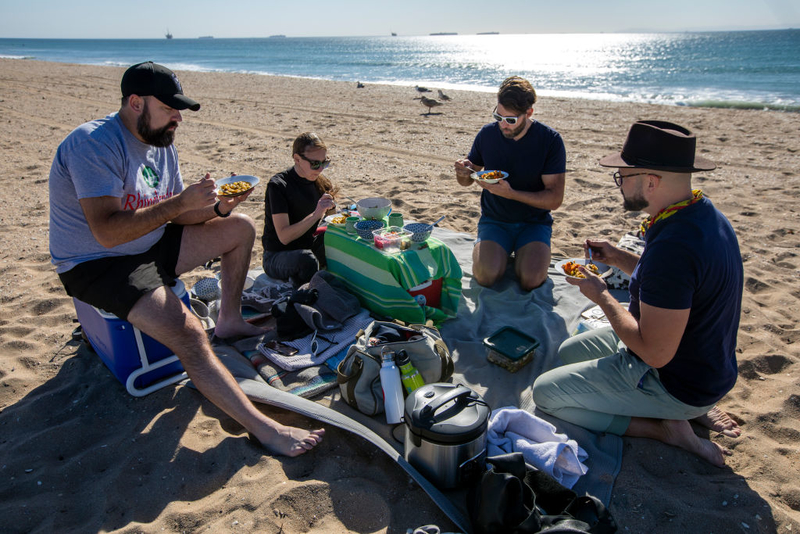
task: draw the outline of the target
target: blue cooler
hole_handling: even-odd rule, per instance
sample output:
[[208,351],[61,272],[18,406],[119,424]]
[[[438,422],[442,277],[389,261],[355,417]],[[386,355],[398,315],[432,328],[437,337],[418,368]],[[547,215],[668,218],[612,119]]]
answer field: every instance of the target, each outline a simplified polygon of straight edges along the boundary
[[[73,299],[78,319],[84,334],[97,354],[118,380],[124,384],[131,395],[142,396],[183,379],[187,376],[178,358],[167,347],[143,333],[128,322],[120,319],[116,316],[76,299]],[[178,279],[172,289],[190,310],[191,308],[189,296],[182,281]]]

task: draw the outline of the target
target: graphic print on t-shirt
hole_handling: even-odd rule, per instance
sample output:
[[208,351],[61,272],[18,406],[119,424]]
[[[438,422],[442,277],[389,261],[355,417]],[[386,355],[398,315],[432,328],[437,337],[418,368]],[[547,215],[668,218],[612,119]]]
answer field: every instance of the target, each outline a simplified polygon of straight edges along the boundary
[[160,179],[157,173],[149,166],[145,165],[141,173],[143,179],[146,184],[152,188],[155,189],[159,186]]

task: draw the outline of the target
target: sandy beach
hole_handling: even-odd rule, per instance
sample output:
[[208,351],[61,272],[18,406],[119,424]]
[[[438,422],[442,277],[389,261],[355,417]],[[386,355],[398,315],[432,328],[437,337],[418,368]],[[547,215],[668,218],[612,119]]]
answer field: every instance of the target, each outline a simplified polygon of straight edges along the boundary
[[[431,523],[454,528],[427,496],[394,464],[372,446],[332,427],[316,450],[295,459],[268,457],[248,440],[243,428],[189,387],[170,387],[140,399],[130,397],[96,356],[71,338],[76,314],[52,267],[48,250],[48,172],[58,144],[77,125],[119,109],[121,68],[0,59],[0,229],[4,234],[0,270],[0,532],[395,532]],[[596,165],[599,158],[619,148],[631,123],[640,119],[667,119],[696,131],[700,153],[718,164],[716,171],[696,175],[694,182],[732,222],[740,241],[745,271],[744,302],[738,341],[739,380],[720,405],[743,427],[742,437],[706,436],[733,451],[721,470],[682,451],[650,440],[625,438],[622,472],[617,477],[610,509],[623,533],[800,532],[800,245],[800,122],[797,114],[763,111],[674,107],[541,97],[534,118],[560,131],[567,145],[568,171],[564,204],[554,214],[553,255],[579,256],[584,238],[601,235],[614,242],[637,227],[643,215],[625,212],[609,171]],[[454,179],[453,161],[467,153],[478,128],[490,120],[495,94],[447,90],[453,100],[427,115],[413,88],[237,74],[178,72],[186,93],[203,105],[198,113],[186,111],[176,139],[184,180],[191,181],[208,172],[219,179],[233,172],[268,178],[291,164],[291,143],[299,132],[315,131],[327,142],[333,163],[327,174],[347,197],[391,197],[395,208],[414,219],[431,222],[445,214],[444,228],[474,234],[479,214],[479,188],[461,188]],[[263,230],[263,185],[241,207]],[[315,429],[316,421],[265,406],[262,410],[282,422]],[[209,273],[200,268],[184,278],[188,285]],[[254,248],[252,267],[260,267],[260,238]]]

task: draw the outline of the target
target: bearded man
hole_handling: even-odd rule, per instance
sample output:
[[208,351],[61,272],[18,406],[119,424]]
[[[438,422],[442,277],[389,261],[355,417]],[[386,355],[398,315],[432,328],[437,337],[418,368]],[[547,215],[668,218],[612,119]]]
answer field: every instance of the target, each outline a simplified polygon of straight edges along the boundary
[[631,276],[628,310],[610,294],[603,279],[580,266],[585,279],[567,279],[588,298],[600,306],[612,326],[586,332],[566,340],[557,351],[564,364],[537,377],[533,387],[533,398],[539,410],[594,431],[655,439],[685,449],[716,466],[724,466],[725,447],[694,434],[689,419],[732,438],[741,435],[739,425],[715,405],[735,384],[737,377],[736,346],[743,288],[743,265],[736,234],[726,217],[691,182],[692,173],[714,170],[716,164],[696,154],[696,136],[687,128],[665,121],[640,121],[632,124],[621,152],[600,159],[600,165],[619,169],[612,176],[622,195],[625,210],[645,211],[650,216],[642,223],[645,245],[641,257],[603,241],[587,240],[583,246],[592,259],[617,267]]
[[215,354],[200,321],[169,288],[179,276],[217,257],[222,257],[222,298],[215,334],[221,338],[258,335],[265,331],[243,320],[241,313],[241,296],[256,232],[252,218],[232,211],[249,195],[216,199],[215,182],[209,175],[184,187],[173,142],[176,130],[182,120],[181,109],[199,110],[200,104],[184,95],[177,76],[167,68],[149,61],[128,67],[121,80],[122,102],[119,112],[77,127],[59,146],[50,171],[50,249],[53,265],[69,295],[129,322],[173,351],[199,391],[242,425],[271,453],[296,456],[317,445],[324,430],[309,431],[279,424],[256,409]]

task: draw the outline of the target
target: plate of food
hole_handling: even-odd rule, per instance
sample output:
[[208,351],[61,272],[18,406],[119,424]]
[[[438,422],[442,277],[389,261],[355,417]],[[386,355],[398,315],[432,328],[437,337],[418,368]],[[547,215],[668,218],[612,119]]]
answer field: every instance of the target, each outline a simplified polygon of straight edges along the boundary
[[344,226],[348,215],[339,213],[340,214],[335,214],[329,215],[324,218],[325,223],[329,225]]
[[555,268],[557,272],[562,273],[571,278],[586,278],[578,269],[579,265],[585,267],[602,278],[609,276],[612,272],[611,267],[603,263],[597,262],[590,262],[587,259],[574,258],[562,260],[556,263]]
[[474,172],[470,175],[472,179],[481,182],[491,184],[497,183],[501,180],[506,179],[509,175],[506,171],[492,170],[484,170],[480,171]]
[[254,176],[246,175],[236,175],[214,181],[217,188],[217,197],[234,197],[242,195],[253,189],[259,182],[259,178]]

